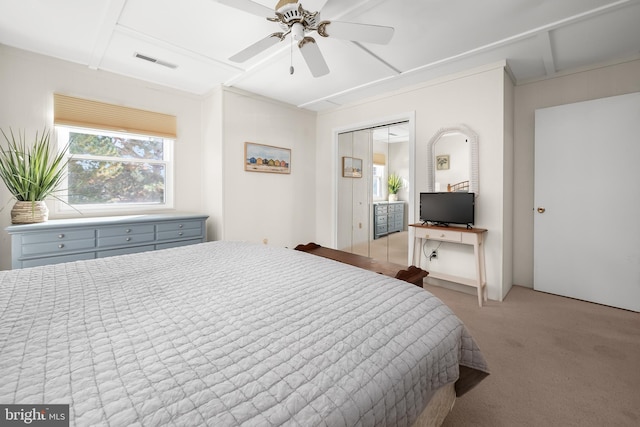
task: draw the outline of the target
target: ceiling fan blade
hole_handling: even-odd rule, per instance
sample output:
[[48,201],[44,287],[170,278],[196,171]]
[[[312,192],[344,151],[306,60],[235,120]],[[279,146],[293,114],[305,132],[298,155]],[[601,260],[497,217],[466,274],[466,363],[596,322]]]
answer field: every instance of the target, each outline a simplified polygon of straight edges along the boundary
[[324,7],[328,0],[301,0],[301,2],[304,8],[309,11],[312,12],[320,11]]
[[272,46],[283,40],[285,35],[282,33],[274,33],[265,38],[260,40],[230,57],[229,60],[235,62],[240,63],[244,62],[267,49]]
[[306,63],[311,72],[314,77],[320,77],[329,73],[329,69],[317,44],[313,38],[309,37],[305,37],[299,44],[299,48]]
[[274,17],[274,10],[262,5],[249,0],[213,0],[222,4],[262,17]]
[[318,33],[322,36],[361,42],[366,42],[380,44],[387,44],[391,39],[395,31],[393,27],[353,23],[334,21],[322,21],[318,27]]

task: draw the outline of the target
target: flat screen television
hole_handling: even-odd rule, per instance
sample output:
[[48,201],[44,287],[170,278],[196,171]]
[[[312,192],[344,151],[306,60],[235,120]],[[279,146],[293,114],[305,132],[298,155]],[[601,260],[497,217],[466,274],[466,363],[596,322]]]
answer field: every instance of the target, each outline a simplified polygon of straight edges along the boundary
[[420,220],[425,223],[436,225],[460,224],[469,227],[474,223],[475,203],[475,194],[464,192],[433,192],[431,193],[420,193]]

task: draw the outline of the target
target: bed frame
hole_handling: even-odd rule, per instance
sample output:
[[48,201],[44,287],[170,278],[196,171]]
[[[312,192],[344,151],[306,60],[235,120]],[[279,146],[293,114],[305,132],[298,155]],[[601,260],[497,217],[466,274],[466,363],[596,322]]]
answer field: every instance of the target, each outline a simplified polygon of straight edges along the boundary
[[423,288],[423,279],[430,273],[415,266],[408,267],[393,263],[377,260],[367,257],[334,249],[327,248],[312,242],[305,245],[301,244],[293,249],[305,252],[351,265],[408,282]]

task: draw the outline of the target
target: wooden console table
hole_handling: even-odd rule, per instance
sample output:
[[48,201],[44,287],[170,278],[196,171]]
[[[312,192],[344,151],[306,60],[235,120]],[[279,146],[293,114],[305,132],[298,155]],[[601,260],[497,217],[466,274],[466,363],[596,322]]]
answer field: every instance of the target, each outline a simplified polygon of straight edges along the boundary
[[[411,224],[415,231],[414,242],[414,247],[410,258],[411,263],[420,266],[421,260],[420,250],[422,246],[423,241],[430,240],[459,244],[472,245],[474,248],[474,252],[476,276],[473,279],[441,273],[431,271],[429,275],[433,278],[459,283],[477,288],[478,302],[480,307],[487,299],[485,262],[484,245],[484,237],[487,230],[478,228],[464,228],[435,226],[420,224]],[[418,258],[415,262],[416,251]]]
[[312,242],[305,245],[301,244],[293,248],[296,250],[310,253],[319,256],[341,262],[361,268],[406,281],[422,288],[423,286],[423,279],[430,273],[415,266],[406,267],[401,265],[372,259],[364,256],[324,247]]

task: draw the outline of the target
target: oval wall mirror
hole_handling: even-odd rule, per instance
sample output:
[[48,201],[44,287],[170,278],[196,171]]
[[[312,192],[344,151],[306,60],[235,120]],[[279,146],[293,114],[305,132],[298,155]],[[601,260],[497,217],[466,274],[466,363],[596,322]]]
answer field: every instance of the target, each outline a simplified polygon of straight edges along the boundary
[[440,192],[463,191],[478,194],[479,186],[478,135],[466,125],[459,125],[440,129],[431,139],[428,144],[427,175],[427,192]]

